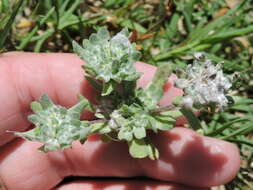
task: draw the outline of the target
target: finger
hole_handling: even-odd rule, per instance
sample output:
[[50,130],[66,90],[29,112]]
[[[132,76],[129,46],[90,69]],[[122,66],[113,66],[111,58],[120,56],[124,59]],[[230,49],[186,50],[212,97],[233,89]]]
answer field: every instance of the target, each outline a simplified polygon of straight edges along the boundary
[[107,190],[209,190],[206,188],[197,188],[189,187],[177,184],[170,183],[166,182],[156,181],[149,179],[144,180],[144,179],[140,180],[134,179],[136,180],[129,179],[131,180],[123,180],[109,179],[105,180],[99,179],[95,179],[97,180],[80,180],[67,183],[60,186],[54,189],[55,190]]
[[146,159],[134,159],[129,155],[127,144],[120,142],[115,142],[103,143],[97,135],[91,136],[83,146],[77,142],[73,143],[73,149],[67,149],[63,152],[52,152],[47,154],[39,152],[36,149],[41,145],[38,143],[23,141],[20,145],[12,143],[12,146],[5,146],[0,155],[0,175],[9,189],[17,190],[30,190],[34,189],[41,190],[50,189],[60,182],[66,176],[115,176],[119,177],[148,176],[156,179],[180,183],[192,186],[208,187],[226,183],[232,179],[236,174],[239,168],[240,163],[239,152],[235,145],[227,142],[198,135],[189,129],[181,128],[174,128],[168,132],[155,135],[152,141],[160,151],[160,159],[153,161]]
[[[92,101],[94,98],[94,93],[88,82],[83,77],[84,73],[80,66],[85,63],[73,54],[48,54],[22,53],[12,52],[2,55],[0,58],[0,73],[1,77],[0,86],[4,93],[0,93],[0,100],[1,104],[0,111],[0,146],[8,142],[13,138],[12,134],[6,132],[7,130],[14,131],[24,131],[30,124],[26,119],[29,114],[30,110],[29,106],[31,101],[36,100],[43,94],[47,93],[56,103],[69,107],[77,102],[77,95],[82,94]],[[147,64],[139,63],[136,66],[137,70],[145,74],[140,78],[139,83],[140,86],[144,86],[149,82],[155,71],[155,67]],[[165,92],[169,104],[172,95],[173,97],[177,92],[173,94],[170,89],[177,91],[168,83],[169,86]],[[86,119],[91,117],[86,113]]]
[[173,129],[168,132],[160,132],[159,134],[152,137],[152,141],[159,150],[160,156],[158,160],[153,161],[146,159],[139,160],[139,163],[145,172],[146,175],[153,178],[163,180],[169,179],[171,181],[175,181],[179,183],[187,184],[193,186],[209,187],[224,184],[234,178],[240,167],[240,157],[238,148],[234,144],[224,141],[212,138],[200,136],[192,130],[178,127]]

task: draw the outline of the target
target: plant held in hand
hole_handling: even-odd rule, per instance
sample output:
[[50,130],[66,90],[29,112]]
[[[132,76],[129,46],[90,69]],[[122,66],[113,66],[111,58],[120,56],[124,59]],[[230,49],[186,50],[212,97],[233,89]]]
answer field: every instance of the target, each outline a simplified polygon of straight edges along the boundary
[[[189,66],[185,74],[185,78],[176,80],[177,86],[183,89],[185,94],[180,100],[175,101],[174,105],[159,108],[158,103],[163,95],[163,87],[171,73],[170,64],[166,63],[160,64],[151,82],[144,88],[137,88],[136,82],[142,74],[137,72],[134,67],[134,63],[140,59],[140,53],[135,49],[135,44],[131,44],[128,39],[129,33],[125,28],[115,36],[111,38],[108,31],[103,27],[96,34],[92,34],[89,39],[83,40],[83,47],[74,42],[73,43],[74,52],[80,56],[87,64],[83,65],[85,72],[85,77],[88,81],[98,93],[97,102],[99,103],[93,106],[88,100],[81,96],[79,103],[68,109],[53,103],[47,95],[43,95],[40,100],[31,104],[31,107],[35,114],[30,115],[28,118],[36,127],[30,131],[24,132],[16,132],[15,134],[29,140],[42,142],[44,144],[39,150],[45,152],[71,147],[73,141],[79,140],[83,144],[89,135],[94,133],[101,134],[104,141],[114,140],[127,142],[130,155],[135,158],[141,158],[148,157],[156,160],[159,156],[159,151],[152,143],[149,137],[149,131],[156,133],[160,130],[170,130],[174,126],[176,117],[184,114],[193,128],[200,125],[192,110],[202,108],[223,109],[227,104],[226,92],[231,86],[229,79],[224,76],[219,65],[215,66],[202,55],[196,54],[196,60],[193,65]],[[94,112],[98,119],[93,121],[80,120],[80,115],[84,109]]]

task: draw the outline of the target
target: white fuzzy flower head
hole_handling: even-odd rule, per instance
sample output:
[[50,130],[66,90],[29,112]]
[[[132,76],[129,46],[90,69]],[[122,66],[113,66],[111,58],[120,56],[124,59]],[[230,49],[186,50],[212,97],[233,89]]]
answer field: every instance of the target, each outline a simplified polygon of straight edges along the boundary
[[216,64],[218,65],[213,65],[211,61],[205,57],[203,53],[195,53],[195,60],[193,64],[188,66],[185,73],[186,76],[185,79],[180,79],[176,80],[176,85],[184,90],[183,105],[187,107],[198,106],[196,107],[203,106],[214,104],[217,108],[221,110],[228,105],[228,100],[226,97],[226,93],[231,86],[230,80],[224,76],[221,67],[221,63]]

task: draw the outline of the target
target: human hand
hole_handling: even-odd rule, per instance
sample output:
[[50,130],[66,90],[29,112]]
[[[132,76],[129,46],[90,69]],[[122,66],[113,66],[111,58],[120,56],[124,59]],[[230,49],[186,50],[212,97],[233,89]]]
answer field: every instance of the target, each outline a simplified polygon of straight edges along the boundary
[[[103,143],[97,134],[90,136],[84,146],[77,142],[73,143],[73,148],[45,154],[37,151],[41,143],[25,141],[5,131],[24,131],[31,125],[26,118],[30,113],[29,105],[31,101],[38,99],[42,94],[46,93],[58,104],[69,107],[77,102],[77,94],[83,94],[90,100],[94,99],[94,93],[88,83],[83,78],[83,72],[80,66],[84,63],[76,56],[72,54],[49,54],[19,53],[15,52],[1,55],[0,60],[0,85],[1,89],[0,98],[0,175],[6,186],[10,190],[46,190],[54,188],[58,190],[99,189],[115,189],[119,190],[144,189],[171,189],[175,190],[184,189],[197,189],[169,183],[166,180],[191,186],[208,187],[226,183],[235,176],[239,168],[240,160],[238,150],[236,146],[227,142],[198,135],[191,130],[179,127],[166,132],[161,132],[151,138],[159,150],[160,156],[159,160],[152,161],[147,158],[143,159],[134,159],[129,155],[126,144],[117,142]],[[90,180],[74,182],[55,188],[66,176],[100,176],[121,177],[146,176],[164,181],[164,182],[117,180]],[[135,67],[144,74],[139,81],[139,85],[144,86],[152,77],[156,68],[139,62]],[[170,104],[172,98],[182,93],[174,87],[170,81],[165,88],[165,94],[160,105]],[[92,119],[92,115],[86,112],[83,117]]]

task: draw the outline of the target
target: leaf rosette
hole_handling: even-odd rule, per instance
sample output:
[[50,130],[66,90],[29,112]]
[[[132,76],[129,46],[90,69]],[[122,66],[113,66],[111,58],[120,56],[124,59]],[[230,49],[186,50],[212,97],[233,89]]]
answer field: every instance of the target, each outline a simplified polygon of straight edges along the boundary
[[37,100],[31,104],[31,108],[35,114],[30,115],[28,118],[36,127],[33,129],[26,132],[16,132],[15,134],[31,141],[37,141],[45,144],[38,150],[45,152],[71,147],[72,142],[76,140],[83,142],[86,140],[90,128],[88,123],[84,121],[80,121],[80,115],[84,108],[89,106],[89,102],[85,98],[81,97],[79,103],[69,109],[63,107],[55,104],[51,101],[47,95],[43,95],[38,103]]
[[112,88],[112,85],[116,83],[121,83],[121,81],[136,81],[140,77],[140,73],[136,72],[134,67],[134,63],[140,59],[140,53],[135,49],[135,44],[131,44],[128,38],[129,34],[128,30],[124,29],[115,36],[111,38],[109,32],[105,28],[101,28],[97,33],[93,34],[87,39],[83,40],[83,48],[75,42],[73,42],[73,47],[75,52],[87,63],[83,67],[88,77],[96,79],[101,81],[107,85],[102,88]]

